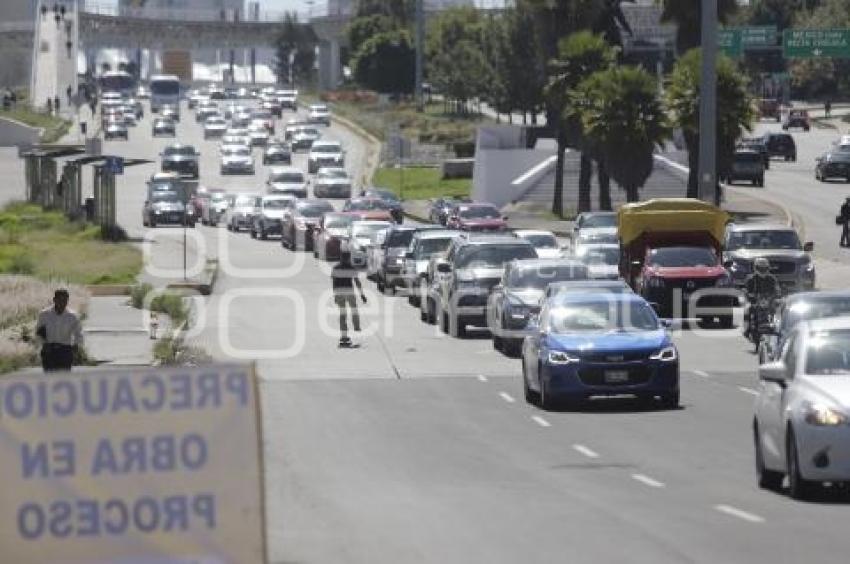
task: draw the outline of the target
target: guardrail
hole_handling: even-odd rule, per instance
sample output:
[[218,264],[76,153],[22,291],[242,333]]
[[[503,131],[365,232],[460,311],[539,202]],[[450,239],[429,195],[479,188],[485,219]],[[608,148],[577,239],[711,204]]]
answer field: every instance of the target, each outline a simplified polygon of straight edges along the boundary
[[270,23],[282,21],[287,14],[293,13],[297,16],[299,21],[306,22],[313,18],[331,15],[326,7],[313,6],[310,10],[293,12],[268,10],[250,11],[235,9],[191,9],[169,8],[140,8],[90,2],[86,2],[81,11],[88,14],[116,17],[193,22],[260,22]]

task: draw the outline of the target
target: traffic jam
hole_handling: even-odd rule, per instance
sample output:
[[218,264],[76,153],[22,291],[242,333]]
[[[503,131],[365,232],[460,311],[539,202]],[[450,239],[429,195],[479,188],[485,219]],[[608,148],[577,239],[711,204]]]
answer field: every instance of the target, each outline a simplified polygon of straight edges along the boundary
[[[282,120],[284,110],[298,110],[298,92],[270,88],[234,93],[215,86],[190,92],[187,104],[205,139],[219,140],[221,175],[253,175],[266,170],[262,192],[237,192],[199,185],[199,151],[176,140],[161,152],[161,170],[150,178],[142,218],[149,229],[165,224],[217,226],[261,240],[277,238],[286,252],[311,253],[317,261],[338,262],[343,256],[384,295],[407,301],[420,318],[456,340],[488,331],[495,353],[516,359],[527,402],[542,409],[580,409],[584,403],[606,397],[632,396],[647,409],[677,409],[680,405],[679,352],[674,337],[677,330],[723,331],[738,327],[757,355],[760,385],[752,428],[759,485],[776,491],[787,476],[793,498],[810,497],[815,483],[850,481],[850,467],[846,458],[846,377],[850,370],[850,317],[850,291],[818,291],[811,243],[803,242],[792,226],[764,222],[734,223],[728,213],[702,201],[684,198],[655,199],[623,206],[619,211],[581,213],[572,233],[510,228],[501,211],[492,204],[453,197],[432,199],[426,217],[406,217],[402,203],[393,191],[373,186],[357,190],[345,167],[347,151],[341,142],[323,136],[332,119],[325,104],[309,104],[306,117]],[[162,106],[153,122],[153,135],[174,136],[174,121],[180,119],[179,104]],[[306,171],[293,166],[292,154],[307,152]],[[128,105],[108,115],[132,119]],[[255,162],[254,149],[261,151],[261,167]]]

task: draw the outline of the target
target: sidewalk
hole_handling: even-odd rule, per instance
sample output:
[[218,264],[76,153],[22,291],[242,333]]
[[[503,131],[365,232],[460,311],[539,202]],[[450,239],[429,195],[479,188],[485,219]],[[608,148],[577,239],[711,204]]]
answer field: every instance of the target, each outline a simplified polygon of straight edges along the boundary
[[[145,312],[129,305],[127,296],[91,297],[88,308],[88,315],[84,322],[84,331],[86,346],[89,356],[100,362],[116,365],[150,365],[152,361],[152,348],[155,341],[150,338]],[[168,316],[160,315],[157,337],[167,334],[170,329]]]

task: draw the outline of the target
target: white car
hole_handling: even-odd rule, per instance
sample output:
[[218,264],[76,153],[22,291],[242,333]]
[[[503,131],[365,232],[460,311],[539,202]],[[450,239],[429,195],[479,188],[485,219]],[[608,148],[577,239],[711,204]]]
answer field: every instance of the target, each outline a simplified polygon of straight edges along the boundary
[[284,194],[290,194],[299,198],[306,198],[308,191],[308,182],[305,174],[297,168],[293,167],[274,167],[270,170],[267,182],[267,189],[269,193]]
[[326,105],[322,104],[314,104],[309,106],[308,119],[310,123],[321,124],[329,126],[331,120],[330,111]]
[[316,198],[350,198],[352,194],[352,188],[351,179],[345,169],[334,167],[324,167],[319,169],[313,184],[313,196]]
[[619,272],[620,250],[619,244],[589,244],[581,246],[575,257],[587,266],[589,278],[594,279],[617,280],[620,276]]
[[228,230],[238,232],[243,229],[251,229],[252,225],[252,217],[254,209],[260,205],[261,196],[253,194],[235,194],[232,202],[226,211],[222,220],[225,224]]
[[206,139],[223,136],[228,127],[227,122],[221,116],[212,116],[205,120],[203,129],[204,135],[204,139]]
[[251,237],[265,240],[271,234],[280,234],[283,218],[287,211],[293,207],[296,201],[295,196],[283,195],[267,195],[259,198],[252,214]]
[[788,477],[790,495],[797,500],[812,497],[822,482],[850,482],[850,317],[838,317],[798,323],[787,339],[777,361],[761,365],[759,369],[760,389],[756,400],[753,426],[757,475],[760,488],[779,490],[784,476]]
[[359,268],[365,268],[367,264],[368,249],[371,246],[379,244],[379,234],[393,225],[391,222],[375,220],[360,220],[352,222],[346,241],[346,248],[350,253],[352,265]]
[[539,258],[561,258],[562,254],[555,236],[552,232],[543,230],[517,230],[513,233],[518,237],[527,240],[533,245]]
[[258,121],[254,121],[248,126],[247,135],[251,145],[254,146],[264,146],[268,144],[269,138],[269,132],[262,123]]
[[231,135],[228,133],[224,133],[226,134],[222,136],[220,144],[220,152],[223,152],[223,148],[235,145],[239,145],[247,147],[250,147],[250,143],[248,138],[243,136],[235,135]]
[[222,147],[221,152],[221,158],[220,171],[222,175],[234,173],[243,174],[254,174],[255,170],[254,159],[250,148],[241,144],[236,145],[227,145]]
[[313,142],[308,154],[308,173],[312,174],[317,172],[321,167],[344,167],[345,162],[344,153],[342,146],[338,141],[324,140],[318,140]]
[[606,243],[617,242],[617,216],[616,212],[585,212],[578,215],[575,224],[573,238],[573,247],[579,244],[596,243]]

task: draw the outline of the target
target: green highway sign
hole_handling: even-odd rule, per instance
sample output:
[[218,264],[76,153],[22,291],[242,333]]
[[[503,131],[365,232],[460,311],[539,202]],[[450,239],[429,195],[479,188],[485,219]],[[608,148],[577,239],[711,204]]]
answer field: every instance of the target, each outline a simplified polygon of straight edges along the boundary
[[742,34],[740,29],[730,28],[718,30],[717,46],[719,51],[729,57],[734,58],[740,57],[742,53]]
[[751,47],[772,47],[777,44],[778,30],[777,26],[773,25],[767,25],[763,26],[756,26],[739,28],[741,33],[741,43],[744,48]]
[[850,58],[850,29],[805,29],[803,30],[784,30],[783,35],[783,55],[787,58]]

